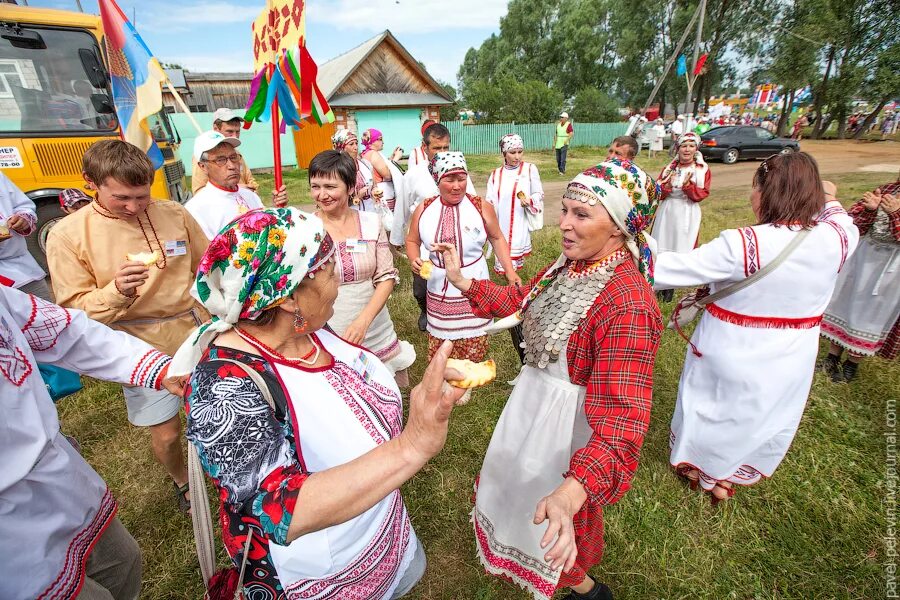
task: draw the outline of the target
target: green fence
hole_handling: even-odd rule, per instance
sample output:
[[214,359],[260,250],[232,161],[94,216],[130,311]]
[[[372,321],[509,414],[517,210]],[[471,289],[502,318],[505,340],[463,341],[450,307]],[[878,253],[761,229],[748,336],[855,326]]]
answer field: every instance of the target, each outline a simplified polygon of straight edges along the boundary
[[[451,132],[453,149],[468,154],[484,154],[499,152],[498,142],[502,136],[509,133],[518,133],[523,139],[527,150],[551,150],[554,146],[556,124],[526,124],[504,123],[477,125],[464,125],[462,121],[452,121],[443,123]],[[620,123],[574,123],[575,134],[571,146],[606,146],[616,137],[624,134],[627,128],[627,122]]]

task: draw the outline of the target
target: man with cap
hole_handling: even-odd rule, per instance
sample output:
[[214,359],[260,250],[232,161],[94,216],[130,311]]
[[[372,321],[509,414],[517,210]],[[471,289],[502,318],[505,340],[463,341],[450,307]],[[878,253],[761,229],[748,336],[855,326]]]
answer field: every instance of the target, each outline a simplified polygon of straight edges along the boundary
[[677,150],[677,141],[685,132],[685,118],[683,114],[678,114],[676,119],[670,126],[670,133],[671,133],[673,142],[670,148],[669,155],[674,156]]
[[66,214],[71,214],[88,205],[93,199],[79,188],[67,188],[60,192],[59,196],[59,200],[62,211]]
[[567,112],[564,111],[560,113],[554,136],[554,144],[559,175],[565,175],[568,146],[574,134],[574,130]]
[[[236,137],[227,137],[217,131],[207,131],[196,138],[194,145],[194,162],[208,180],[207,184],[202,188],[184,205],[203,229],[208,239],[213,239],[220,230],[238,216],[251,210],[263,208],[263,203],[254,191],[240,185],[242,158],[236,149],[242,142]],[[273,202],[277,208],[287,205],[286,189],[283,185],[277,193],[273,191]]]
[[[224,137],[239,138],[241,129],[241,118],[228,108],[219,108],[214,114],[213,131],[221,133]],[[240,168],[240,178],[239,185],[255,192],[260,186],[253,176],[243,157],[241,157]],[[192,179],[192,190],[194,194],[208,182],[207,175],[199,166],[195,159],[193,164]]]

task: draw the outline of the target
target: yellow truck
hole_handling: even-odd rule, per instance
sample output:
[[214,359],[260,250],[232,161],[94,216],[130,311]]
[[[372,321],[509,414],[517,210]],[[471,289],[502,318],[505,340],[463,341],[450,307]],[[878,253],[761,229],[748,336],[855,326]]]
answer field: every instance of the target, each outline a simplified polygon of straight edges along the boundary
[[[62,216],[57,196],[62,189],[85,186],[81,174],[82,156],[88,147],[99,140],[119,137],[121,132],[112,101],[104,49],[102,23],[99,16],[59,10],[37,8],[0,3],[0,169],[37,205],[38,227],[29,244],[32,254],[45,267],[44,246],[49,229]],[[157,173],[152,189],[154,198],[185,202],[189,197],[184,165],[176,156],[178,137],[164,111],[151,118],[150,126],[166,162]]]

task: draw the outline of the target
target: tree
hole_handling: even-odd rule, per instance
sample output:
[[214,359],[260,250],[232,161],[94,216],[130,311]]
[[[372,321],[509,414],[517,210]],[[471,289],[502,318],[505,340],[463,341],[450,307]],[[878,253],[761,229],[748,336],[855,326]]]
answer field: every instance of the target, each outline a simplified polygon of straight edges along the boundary
[[854,138],[858,139],[868,130],[874,120],[884,107],[891,99],[900,95],[900,42],[894,42],[879,55],[871,76],[863,87],[868,100],[875,103],[875,108],[869,113],[856,133]]
[[783,21],[783,27],[776,36],[772,52],[773,58],[768,67],[768,73],[772,80],[782,87],[782,95],[785,99],[777,126],[776,135],[783,136],[786,131],[796,90],[803,87],[817,75],[819,49],[800,35],[807,32],[814,1],[797,0]]
[[521,82],[510,76],[505,76],[494,82],[476,81],[470,85],[465,97],[465,102],[468,108],[476,112],[482,120],[490,122],[504,122],[537,123],[553,121],[564,101],[562,94],[538,80],[526,80]]
[[438,80],[438,82],[448,94],[454,102],[450,105],[440,107],[440,121],[450,121],[459,119],[459,113],[460,107],[458,101],[458,96],[455,88],[451,84]]
[[573,114],[580,122],[595,122],[600,123],[620,121],[619,103],[605,93],[595,88],[586,87],[579,90],[574,99]]

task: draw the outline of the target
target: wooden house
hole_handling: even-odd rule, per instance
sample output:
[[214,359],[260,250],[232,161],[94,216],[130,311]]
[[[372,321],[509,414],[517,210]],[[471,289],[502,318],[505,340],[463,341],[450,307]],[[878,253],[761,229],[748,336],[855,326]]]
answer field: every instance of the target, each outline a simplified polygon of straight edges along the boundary
[[308,126],[294,133],[298,165],[305,168],[313,156],[323,150],[331,148],[330,137],[338,127],[350,129],[358,134],[368,128],[377,128],[384,134],[386,152],[400,145],[406,153],[421,142],[421,123],[427,119],[439,120],[440,107],[452,104],[452,98],[427,72],[393,35],[387,30],[321,65],[318,72],[318,84],[335,114],[336,123],[322,127]]
[[[240,109],[244,107],[250,92],[250,85],[253,77],[253,73],[197,73],[185,71],[178,69],[169,69],[167,73],[174,86],[188,106],[191,111],[200,113],[213,112],[220,108]],[[163,103],[168,112],[181,112],[175,106],[175,101],[168,89],[163,88]]]

